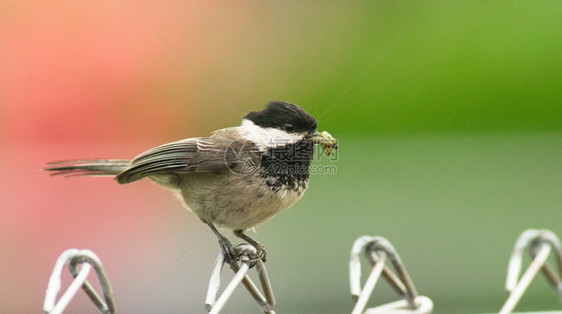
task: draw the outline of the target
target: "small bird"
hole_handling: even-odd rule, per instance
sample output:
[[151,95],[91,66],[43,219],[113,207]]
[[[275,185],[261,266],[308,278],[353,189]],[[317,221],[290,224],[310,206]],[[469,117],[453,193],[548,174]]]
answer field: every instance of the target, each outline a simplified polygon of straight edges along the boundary
[[120,184],[127,184],[147,177],[175,193],[187,209],[192,211],[213,230],[219,240],[219,244],[227,262],[237,261],[237,257],[231,242],[218,231],[216,227],[233,230],[233,234],[256,248],[256,259],[266,260],[265,247],[244,232],[271,218],[280,211],[293,205],[302,197],[309,184],[309,169],[314,155],[314,144],[320,144],[328,156],[337,146],[337,141],[327,132],[318,133],[316,119],[297,105],[282,101],[272,101],[267,104],[263,110],[250,112],[245,115],[240,126],[215,130],[210,137],[190,138],[162,145],[140,154],[132,160],[103,159],[71,160],[49,163],[46,171],[53,171],[52,175],[83,176],[112,176]]

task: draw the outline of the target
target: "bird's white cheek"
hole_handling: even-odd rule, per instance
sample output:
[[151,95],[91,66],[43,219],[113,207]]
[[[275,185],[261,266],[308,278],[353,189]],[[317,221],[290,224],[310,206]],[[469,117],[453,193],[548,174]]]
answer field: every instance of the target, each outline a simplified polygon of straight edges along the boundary
[[240,135],[245,138],[257,144],[261,149],[281,147],[290,144],[297,143],[303,139],[303,135],[285,132],[281,130],[273,128],[263,128],[254,124],[252,121],[247,120],[243,120],[242,124],[239,128]]

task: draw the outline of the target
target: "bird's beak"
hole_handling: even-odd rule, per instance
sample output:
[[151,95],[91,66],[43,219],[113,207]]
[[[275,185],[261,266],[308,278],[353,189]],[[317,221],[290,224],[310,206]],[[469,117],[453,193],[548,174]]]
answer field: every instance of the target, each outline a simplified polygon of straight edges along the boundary
[[321,134],[316,130],[312,131],[314,132],[309,132],[306,136],[306,138],[311,139],[319,136]]
[[311,132],[309,138],[313,143],[318,144],[322,147],[328,156],[332,154],[332,150],[338,148],[337,140],[332,137],[328,132],[324,131],[319,133],[318,131]]

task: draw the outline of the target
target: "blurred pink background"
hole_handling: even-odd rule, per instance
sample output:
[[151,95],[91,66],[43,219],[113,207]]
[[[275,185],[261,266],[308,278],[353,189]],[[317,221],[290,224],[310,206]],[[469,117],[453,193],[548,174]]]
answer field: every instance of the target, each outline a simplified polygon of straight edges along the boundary
[[[40,311],[48,278],[58,255],[67,248],[89,248],[100,256],[113,283],[119,308],[123,313],[154,309],[165,310],[171,299],[187,310],[202,312],[204,287],[190,285],[190,281],[205,282],[216,253],[216,241],[195,216],[184,211],[172,195],[148,182],[122,187],[107,178],[54,179],[40,169],[49,161],[89,157],[131,158],[144,150],[163,143],[190,136],[205,135],[215,128],[239,123],[240,115],[250,107],[228,107],[175,53],[150,27],[155,28],[197,68],[228,94],[231,77],[215,78],[223,61],[233,66],[231,60],[222,60],[230,46],[239,44],[235,38],[245,29],[223,28],[230,20],[247,20],[245,27],[252,27],[252,11],[241,3],[234,5],[222,4],[222,8],[230,8],[217,15],[213,4],[175,2],[164,6],[142,2],[23,2],[9,1],[0,5],[0,111],[0,162],[3,166],[3,178],[0,182],[0,247],[2,266],[0,270],[0,306],[3,313],[27,313]],[[67,312],[97,312],[81,293],[71,304]],[[195,246],[173,266],[177,271],[165,271],[202,234],[201,245]],[[182,274],[181,280],[169,280],[169,273]],[[191,31],[192,27],[205,28],[203,36]],[[206,120],[224,111],[220,119]],[[137,308],[127,308],[127,304],[136,304]],[[65,273],[66,286],[71,281]]]

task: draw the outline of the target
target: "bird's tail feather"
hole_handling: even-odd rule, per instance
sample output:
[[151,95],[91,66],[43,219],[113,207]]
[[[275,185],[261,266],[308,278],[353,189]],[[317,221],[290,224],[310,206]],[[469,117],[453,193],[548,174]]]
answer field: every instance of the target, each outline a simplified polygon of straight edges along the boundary
[[69,160],[53,162],[48,163],[47,166],[44,170],[53,172],[50,175],[79,176],[115,176],[124,171],[129,166],[130,162],[129,160],[108,159],[85,159],[83,160]]

